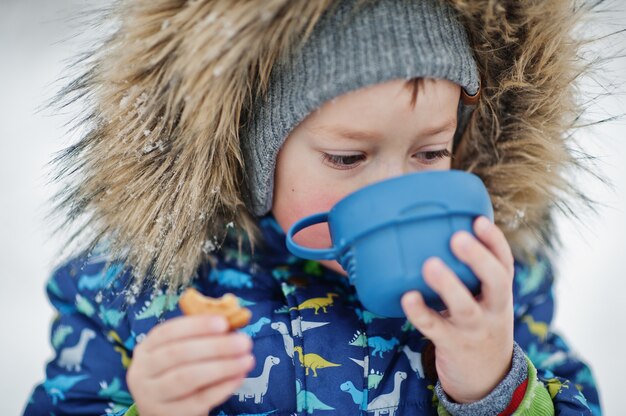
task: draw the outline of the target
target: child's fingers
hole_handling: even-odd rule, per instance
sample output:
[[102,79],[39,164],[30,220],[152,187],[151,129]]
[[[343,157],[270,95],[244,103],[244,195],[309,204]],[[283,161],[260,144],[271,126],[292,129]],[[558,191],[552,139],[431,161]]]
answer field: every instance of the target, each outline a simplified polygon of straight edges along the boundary
[[455,321],[476,322],[481,315],[482,310],[472,294],[454,272],[438,258],[430,258],[424,263],[423,274],[426,283],[440,296],[447,307],[450,315]]
[[177,401],[200,389],[222,382],[223,380],[239,376],[243,376],[253,369],[255,364],[254,356],[248,354],[235,358],[227,358],[194,363],[187,365],[183,365],[166,372],[160,377],[150,380],[154,383],[155,395],[163,402]]
[[454,254],[462,261],[469,266],[481,282],[481,290],[483,294],[483,298],[487,308],[494,310],[500,310],[508,304],[508,297],[503,295],[510,291],[511,282],[507,277],[509,273],[505,269],[503,264],[479,241],[473,237],[469,232],[461,231],[454,234],[451,240],[451,247]]
[[151,365],[146,370],[147,377],[157,377],[167,370],[183,365],[210,359],[227,358],[231,358],[251,352],[252,346],[252,340],[246,333],[231,333],[223,335],[215,335],[208,337],[201,338],[197,337],[185,339],[175,342],[170,342],[156,348],[149,353]]
[[423,297],[419,291],[409,291],[402,296],[401,301],[401,305],[407,317],[414,327],[420,331],[425,336],[435,342],[440,339],[444,339],[448,324],[444,318],[428,306],[424,301]]
[[514,270],[514,258],[509,244],[500,228],[491,222],[488,218],[482,216],[477,218],[474,224],[474,229],[477,236],[499,260],[512,277]]
[[146,351],[151,351],[163,345],[173,341],[185,338],[195,337],[214,334],[220,334],[226,332],[228,328],[228,324],[224,317],[216,315],[200,314],[201,315],[183,316],[170,319],[152,328],[144,340],[136,347],[140,347]]
[[168,414],[176,414],[180,412],[180,414],[199,415],[207,415],[211,410],[225,402],[239,387],[244,382],[244,377],[237,377],[229,379],[212,386],[207,387],[178,402],[170,407],[176,410]]

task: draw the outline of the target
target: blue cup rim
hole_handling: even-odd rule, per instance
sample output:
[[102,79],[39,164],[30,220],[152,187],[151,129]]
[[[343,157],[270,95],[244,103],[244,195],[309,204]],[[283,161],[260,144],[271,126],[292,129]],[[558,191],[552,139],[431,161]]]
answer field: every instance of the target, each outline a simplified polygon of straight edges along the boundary
[[[484,190],[484,186],[478,176],[470,172],[451,169],[452,170],[438,171],[416,172],[410,174],[397,176],[372,183],[347,195],[336,203],[329,211],[313,214],[298,220],[289,228],[286,238],[287,247],[294,255],[312,260],[338,260],[354,241],[370,233],[390,225],[398,225],[412,220],[454,215],[464,215],[475,216],[485,215],[493,221],[493,211],[489,202],[488,212],[483,212],[474,200],[470,210],[463,204],[455,204],[453,196],[448,198],[453,202],[448,205],[442,205],[435,202],[430,203],[436,210],[427,214],[421,213],[413,215],[403,213],[410,207],[405,207],[399,212],[393,212],[385,218],[380,218],[370,227],[354,232],[347,238],[342,237],[339,241],[334,241],[333,232],[329,219],[339,211],[347,209],[353,204],[358,203],[365,193],[370,193],[387,187],[392,182],[399,183],[426,177],[426,175],[437,178],[442,181],[462,181],[465,187],[476,187],[477,191]],[[317,249],[302,246],[293,241],[293,236],[304,228],[326,222],[328,224],[333,246],[329,248]],[[441,210],[437,211],[438,204]]]

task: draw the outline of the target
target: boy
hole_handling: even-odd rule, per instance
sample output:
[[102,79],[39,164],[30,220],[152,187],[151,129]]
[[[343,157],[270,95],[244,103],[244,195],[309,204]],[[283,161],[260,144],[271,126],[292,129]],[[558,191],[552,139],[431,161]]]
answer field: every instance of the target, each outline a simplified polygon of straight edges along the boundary
[[[57,270],[47,288],[60,314],[52,329],[57,355],[48,365],[47,380],[36,388],[25,413],[49,412],[91,414],[291,414],[295,412],[342,414],[586,414],[599,413],[599,401],[589,367],[569,355],[562,339],[550,330],[553,279],[547,254],[553,242],[550,206],[569,185],[561,171],[574,160],[561,146],[572,99],[569,88],[574,48],[569,32],[578,15],[565,1],[520,6],[516,3],[421,1],[167,2],[120,4],[121,30],[105,44],[91,71],[68,89],[98,93],[94,116],[99,121],[81,144],[68,150],[63,163],[76,163],[82,176],[59,206],[72,206],[72,217],[85,212],[97,240],[107,240],[101,260],[79,256]],[[423,266],[428,283],[445,298],[449,311],[437,317],[409,293],[402,300],[407,319],[385,319],[364,311],[338,264],[302,261],[286,252],[283,231],[300,216],[326,209],[348,193],[377,180],[421,169],[468,169],[481,176],[491,194],[498,226],[478,221],[465,252],[457,235],[451,243],[454,253],[478,272],[486,289],[478,300],[467,296],[446,267],[431,260]],[[254,315],[242,334],[229,334],[211,317],[181,317],[176,302],[180,289],[188,284],[213,297],[233,291]],[[326,230],[318,229],[300,237],[322,246],[329,242]],[[556,364],[541,369],[541,361],[566,356]],[[545,48],[545,38],[559,47]]]

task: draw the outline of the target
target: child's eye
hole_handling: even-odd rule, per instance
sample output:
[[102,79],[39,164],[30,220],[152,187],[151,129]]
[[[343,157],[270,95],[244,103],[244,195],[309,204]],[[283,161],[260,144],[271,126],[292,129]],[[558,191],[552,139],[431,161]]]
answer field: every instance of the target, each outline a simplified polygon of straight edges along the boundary
[[447,149],[441,149],[441,150],[421,152],[417,154],[419,155],[423,155],[422,160],[426,163],[432,164],[441,159],[447,158],[452,156],[449,150]]
[[335,167],[339,169],[351,169],[357,166],[360,161],[364,159],[364,155],[359,154],[355,155],[337,155],[322,153],[322,157],[323,161],[329,163]]
[[[326,153],[322,153],[323,162],[329,163],[334,167],[341,169],[351,169],[356,167],[366,156],[360,154],[350,155],[335,155]],[[442,159],[452,156],[448,149],[441,149],[441,150],[421,152],[416,155],[423,155],[419,158],[426,164],[432,164]]]

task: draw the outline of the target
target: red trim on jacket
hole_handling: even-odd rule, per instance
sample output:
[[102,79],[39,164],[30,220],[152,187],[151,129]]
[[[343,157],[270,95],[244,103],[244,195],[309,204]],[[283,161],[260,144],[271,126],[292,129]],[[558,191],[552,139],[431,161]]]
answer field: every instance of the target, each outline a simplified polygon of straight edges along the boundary
[[511,416],[515,411],[518,407],[522,401],[525,395],[526,390],[528,383],[528,377],[526,380],[517,387],[514,392],[510,403],[502,412],[497,415],[500,416]]

